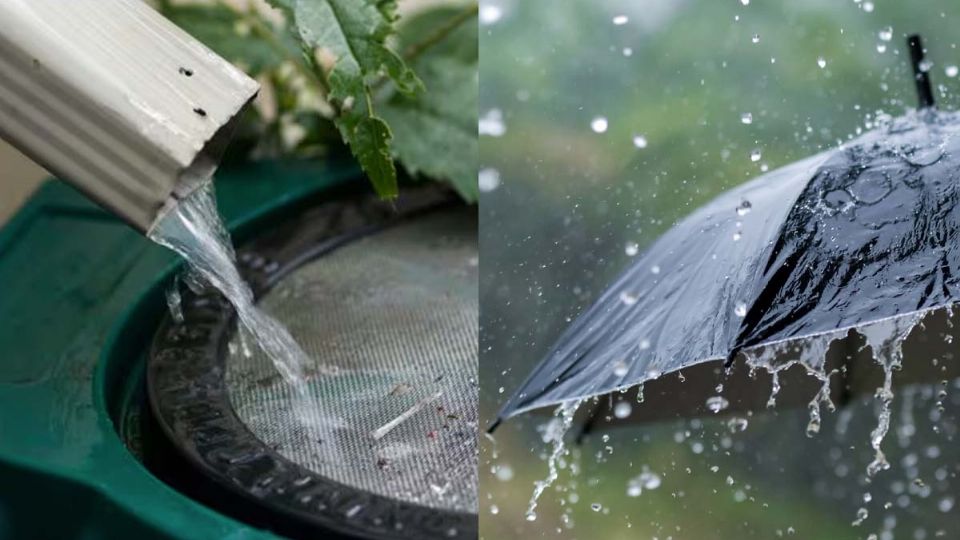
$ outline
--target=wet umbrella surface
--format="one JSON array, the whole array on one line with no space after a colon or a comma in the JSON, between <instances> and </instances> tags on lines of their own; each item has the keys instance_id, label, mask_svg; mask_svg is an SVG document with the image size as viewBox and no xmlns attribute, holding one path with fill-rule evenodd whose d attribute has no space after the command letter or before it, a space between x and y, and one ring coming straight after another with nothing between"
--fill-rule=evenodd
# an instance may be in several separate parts
<instances>
[{"instance_id":1,"label":"wet umbrella surface","mask_svg":"<svg viewBox=\"0 0 960 540\"><path fill-rule=\"evenodd\" d=\"M766 344L832 333L892 317L917 313L955 303L960 272L960 250L956 250L960 225L960 114L924 110L895 120L841 147L770 173L729 192L692 214L664 235L570 326L550 353L503 408L502 416L629 387L696 363L732 358L737 352Z\"/></svg>"},{"instance_id":2,"label":"wet umbrella surface","mask_svg":"<svg viewBox=\"0 0 960 540\"><path fill-rule=\"evenodd\" d=\"M643 384L688 367L715 360L714 374L743 355L752 371L761 366L772 376L772 393L767 404L774 405L780 386L779 373L800 364L816 383L809 400L809 434L819 431L821 403L832 409L838 395L856 388L875 390L882 409L869 439L876 456L867 469L868 478L889 466L880 446L889 428L894 371L900 370L903 341L930 311L952 305L960 296L960 250L956 249L960 227L960 114L934 110L925 71L918 69L922 57L919 40L911 38L922 108L901 118L880 118L872 131L839 147L766 174L718 197L673 227L616 280L591 308L581 314L503 408L493 428L504 418L536 408L559 404L557 424L543 439L554 444L548 478L537 485L527 518L532 518L538 495L556 478L555 460L563 453L562 439L583 399L610 394L607 406L615 418L627 418L632 412L615 405L631 386L638 401L643 401ZM851 383L849 365L827 366L831 344L854 331L884 373L875 386ZM715 414L731 405L726 397L719 395L694 401ZM661 383L668 410L676 411L679 394ZM926 374L935 381L949 375L945 365L935 365ZM837 374L845 383L831 388L831 378ZM723 391L723 378L714 393Z\"/></svg>"}]
</instances>

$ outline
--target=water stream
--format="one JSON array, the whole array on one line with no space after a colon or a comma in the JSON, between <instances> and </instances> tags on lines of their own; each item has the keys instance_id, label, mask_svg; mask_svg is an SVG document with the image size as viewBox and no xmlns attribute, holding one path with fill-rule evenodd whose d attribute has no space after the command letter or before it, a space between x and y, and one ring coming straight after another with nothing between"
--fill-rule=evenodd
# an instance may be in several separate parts
<instances>
[{"instance_id":1,"label":"water stream","mask_svg":"<svg viewBox=\"0 0 960 540\"><path fill-rule=\"evenodd\" d=\"M560 462L561 458L568 453L564 440L566 434L572 425L575 414L581 403L578 399L564 403L556 409L553 419L542 427L541 432L543 442L550 445L551 449L547 461L549 471L546 478L535 483L534 490L527 508L526 517L527 521L535 521L537 517L536 510L540 496L556 481L559 476Z\"/></svg>"},{"instance_id":2,"label":"water stream","mask_svg":"<svg viewBox=\"0 0 960 540\"><path fill-rule=\"evenodd\" d=\"M256 306L252 290L243 280L235 264L236 256L228 234L221 220L217 209L212 182L207 182L162 217L148 233L150 239L175 251L187 261L188 269L183 278L191 289L198 290L209 284L218 289L235 308L241 326L267 355L283 378L303 397L307 394L303 371L308 362L306 354L283 325ZM179 312L179 294L173 294L168 299L175 318Z\"/></svg>"},{"instance_id":3,"label":"water stream","mask_svg":"<svg viewBox=\"0 0 960 540\"><path fill-rule=\"evenodd\" d=\"M770 374L773 380L771 394L767 407L773 407L780 387L778 373L798 364L804 367L809 375L821 382L821 389L813 396L808 406L810 418L807 428L807 436L813 436L819 432L821 419L820 404L825 404L832 413L836 409L830 398L830 379L836 372L827 372L825 362L827 352L833 342L845 338L848 332L844 330L805 339L799 342L786 342L769 345L759 349L744 351L751 369L762 368ZM894 372L901 368L903 343L926 313L918 313L874 322L855 329L865 340L875 361L884 372L884 384L874 393L880 408L877 425L871 434L870 444L874 452L874 458L866 470L868 480L889 467L881 446L890 426L891 405L893 400L892 381ZM782 360L790 348L799 349L799 359Z\"/></svg>"}]
</instances>

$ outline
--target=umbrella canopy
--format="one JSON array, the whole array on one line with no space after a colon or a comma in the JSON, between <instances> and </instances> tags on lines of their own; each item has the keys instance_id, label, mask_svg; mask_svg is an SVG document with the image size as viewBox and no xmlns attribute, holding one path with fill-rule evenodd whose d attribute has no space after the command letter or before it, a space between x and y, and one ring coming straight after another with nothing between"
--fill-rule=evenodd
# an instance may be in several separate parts
<instances>
[{"instance_id":1,"label":"umbrella canopy","mask_svg":"<svg viewBox=\"0 0 960 540\"><path fill-rule=\"evenodd\" d=\"M843 336L851 328L948 306L960 298L960 212L960 114L933 110L918 39L911 44L922 108L899 119L879 119L877 128L846 144L759 177L718 197L670 229L627 269L586 312L577 319L504 406L496 422L524 411L619 391L686 367L714 360L731 362L738 352L820 336ZM894 330L896 349L918 316ZM890 344L868 338L875 351ZM826 350L813 369L822 369Z\"/></svg>"}]
</instances>

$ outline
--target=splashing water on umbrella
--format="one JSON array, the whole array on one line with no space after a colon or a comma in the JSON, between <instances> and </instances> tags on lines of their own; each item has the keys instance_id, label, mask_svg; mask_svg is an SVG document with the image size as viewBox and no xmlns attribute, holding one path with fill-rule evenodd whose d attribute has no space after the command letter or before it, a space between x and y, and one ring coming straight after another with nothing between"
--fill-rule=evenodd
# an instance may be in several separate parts
<instances>
[{"instance_id":1,"label":"splashing water on umbrella","mask_svg":"<svg viewBox=\"0 0 960 540\"><path fill-rule=\"evenodd\" d=\"M891 121L839 147L764 175L717 198L672 228L632 265L567 331L503 408L492 429L503 419L532 409L562 403L543 440L551 445L547 479L536 483L526 517L533 521L538 498L558 477L557 460L566 453L562 438L571 426L576 407L586 399L621 393L646 382L708 361L721 361L729 370L740 357L751 370L763 369L772 377L768 406L776 406L782 371L800 365L818 384L808 404L807 436L817 436L821 425L821 407L835 410L832 379L850 377L847 366L827 370L826 358L830 345L854 333L862 338L884 377L875 394L880 409L868 442L874 457L866 468L867 481L890 466L881 446L890 428L894 373L902 369L902 343L929 312L949 307L960 299L952 291L960 289L960 207L960 186L956 180L960 166L960 114L933 110L932 94L918 37L909 40L921 109ZM704 404L713 414L727 408L728 399L714 395ZM598 414L594 412L587 424L587 432ZM704 313L719 315L704 321Z\"/></svg>"}]
</instances>

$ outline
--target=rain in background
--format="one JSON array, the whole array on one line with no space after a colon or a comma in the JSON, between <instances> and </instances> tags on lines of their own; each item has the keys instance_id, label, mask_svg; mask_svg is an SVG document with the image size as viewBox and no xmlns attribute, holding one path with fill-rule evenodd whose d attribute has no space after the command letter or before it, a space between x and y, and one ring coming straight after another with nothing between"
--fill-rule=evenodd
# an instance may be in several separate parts
<instances>
[{"instance_id":1,"label":"rain in background","mask_svg":"<svg viewBox=\"0 0 960 540\"><path fill-rule=\"evenodd\" d=\"M917 104L903 36L919 31L924 37L938 106L950 110L960 105L959 51L956 30L960 7L956 2L711 0L565 2L497 0L481 4L481 253L481 413L488 421L562 331L636 255L676 221L721 192L764 172L841 143L874 123L879 115L898 115ZM546 447L537 428L550 417L534 414L508 420L483 447L481 458L481 533L486 539L534 536L574 538L869 538L952 538L960 535L959 447L950 440L957 428L960 391L951 381L944 398L939 385L899 390L894 400L892 431L883 444L892 467L866 484L863 471L872 458L868 436L876 424L875 402L869 395L834 413L826 413L819 436L806 437L807 410L759 411L744 425L727 417L679 420L610 432L608 440L594 436L565 457L558 481L542 496L535 521L526 521L525 512L534 484L547 476ZM915 347L904 363L929 360Z\"/></svg>"}]
</instances>

